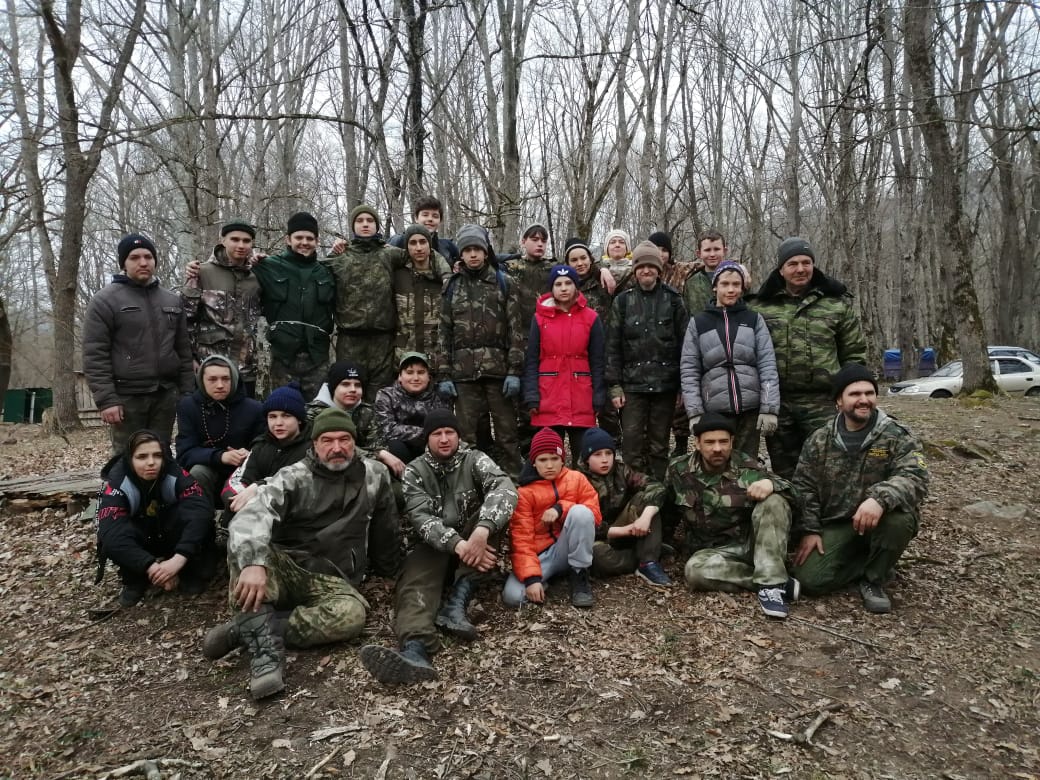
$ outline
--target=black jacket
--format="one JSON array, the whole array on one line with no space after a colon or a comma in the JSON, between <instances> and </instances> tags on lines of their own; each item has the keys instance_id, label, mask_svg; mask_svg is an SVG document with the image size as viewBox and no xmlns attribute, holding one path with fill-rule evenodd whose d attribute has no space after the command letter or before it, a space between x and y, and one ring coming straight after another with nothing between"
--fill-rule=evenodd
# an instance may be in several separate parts
<instances>
[{"instance_id":1,"label":"black jacket","mask_svg":"<svg viewBox=\"0 0 1040 780\"><path fill-rule=\"evenodd\" d=\"M213 401L201 389L179 400L177 411L177 424L178 432L176 438L177 462L187 471L196 465L206 465L228 475L235 469L220 462L221 454L229 447L234 449L248 447L266 428L265 416L260 401L246 397L244 385L239 385L225 401Z\"/></svg>"}]
</instances>

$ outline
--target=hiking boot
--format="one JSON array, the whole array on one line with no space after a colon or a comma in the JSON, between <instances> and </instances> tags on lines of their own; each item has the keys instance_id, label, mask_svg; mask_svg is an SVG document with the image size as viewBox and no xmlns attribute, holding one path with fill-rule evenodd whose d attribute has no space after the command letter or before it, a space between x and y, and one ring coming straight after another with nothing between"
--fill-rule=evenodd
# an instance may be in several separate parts
<instances>
[{"instance_id":1,"label":"hiking boot","mask_svg":"<svg viewBox=\"0 0 1040 780\"><path fill-rule=\"evenodd\" d=\"M214 660L222 658L236 648L243 645L236 621L232 620L212 628L205 635L202 646L203 655L207 658Z\"/></svg>"},{"instance_id":2,"label":"hiking boot","mask_svg":"<svg viewBox=\"0 0 1040 780\"><path fill-rule=\"evenodd\" d=\"M662 587L669 587L673 584L659 563L655 561L641 563L637 568L636 575L651 585Z\"/></svg>"},{"instance_id":3,"label":"hiking boot","mask_svg":"<svg viewBox=\"0 0 1040 780\"><path fill-rule=\"evenodd\" d=\"M783 597L786 585L775 585L773 586L765 586L759 589L757 593L761 608L764 614L771 617L783 619L788 617L789 613L789 607L785 602Z\"/></svg>"},{"instance_id":4,"label":"hiking boot","mask_svg":"<svg viewBox=\"0 0 1040 780\"><path fill-rule=\"evenodd\" d=\"M284 646L281 634L276 630L273 607L269 604L263 604L256 612L240 613L234 618L241 641L251 654L250 669L250 692L254 699L259 700L275 694L284 689Z\"/></svg>"},{"instance_id":5,"label":"hiking boot","mask_svg":"<svg viewBox=\"0 0 1040 780\"><path fill-rule=\"evenodd\" d=\"M594 606L595 600L591 588L589 578L589 571L586 567L585 569L571 569L569 580L570 590L570 598L573 606L581 608L588 608Z\"/></svg>"},{"instance_id":6,"label":"hiking boot","mask_svg":"<svg viewBox=\"0 0 1040 780\"><path fill-rule=\"evenodd\" d=\"M800 583L795 577L789 577L786 582L783 588L783 597L786 602L791 603L797 602L800 598L801 588Z\"/></svg>"},{"instance_id":7,"label":"hiking boot","mask_svg":"<svg viewBox=\"0 0 1040 780\"><path fill-rule=\"evenodd\" d=\"M858 588L860 594L863 601L864 608L869 612L877 614L883 614L891 611L891 601L880 584L864 580L859 583Z\"/></svg>"},{"instance_id":8,"label":"hiking boot","mask_svg":"<svg viewBox=\"0 0 1040 780\"><path fill-rule=\"evenodd\" d=\"M144 598L147 586L138 584L124 584L119 595L118 602L120 607L127 608L135 606Z\"/></svg>"},{"instance_id":9,"label":"hiking boot","mask_svg":"<svg viewBox=\"0 0 1040 780\"><path fill-rule=\"evenodd\" d=\"M418 640L408 640L397 650L379 645L367 645L361 648L360 653L361 662L367 671L378 681L387 685L404 685L436 679L438 674L430 662L428 654L423 643Z\"/></svg>"},{"instance_id":10,"label":"hiking boot","mask_svg":"<svg viewBox=\"0 0 1040 780\"><path fill-rule=\"evenodd\" d=\"M478 638L478 632L475 626L467 618L467 607L473 596L476 584L471 576L463 576L456 582L435 618L435 625L451 635L469 641Z\"/></svg>"}]
</instances>

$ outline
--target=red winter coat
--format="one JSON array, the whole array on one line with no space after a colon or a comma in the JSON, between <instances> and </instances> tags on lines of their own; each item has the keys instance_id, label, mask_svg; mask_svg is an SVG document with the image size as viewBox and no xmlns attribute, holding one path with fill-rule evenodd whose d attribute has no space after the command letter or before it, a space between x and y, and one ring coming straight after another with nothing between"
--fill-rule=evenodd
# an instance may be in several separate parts
<instances>
[{"instance_id":1,"label":"red winter coat","mask_svg":"<svg viewBox=\"0 0 1040 780\"><path fill-rule=\"evenodd\" d=\"M538 411L531 416L532 426L592 427L596 425L596 410L602 409L606 401L605 364L605 332L599 317L587 303L585 296L579 292L575 303L567 313L557 308L550 293L545 293L538 299L527 345L524 379L524 401L528 407Z\"/></svg>"}]
</instances>

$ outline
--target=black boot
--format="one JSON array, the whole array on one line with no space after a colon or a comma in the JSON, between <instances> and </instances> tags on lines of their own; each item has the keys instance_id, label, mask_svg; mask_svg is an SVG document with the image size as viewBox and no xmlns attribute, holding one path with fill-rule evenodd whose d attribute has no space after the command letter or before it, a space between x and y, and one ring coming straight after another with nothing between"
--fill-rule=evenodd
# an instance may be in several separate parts
<instances>
[{"instance_id":1,"label":"black boot","mask_svg":"<svg viewBox=\"0 0 1040 780\"><path fill-rule=\"evenodd\" d=\"M438 675L430 662L428 654L423 643L418 640L406 640L399 651L379 645L367 645L361 648L360 655L363 666L377 680L386 685L409 684L435 679Z\"/></svg>"},{"instance_id":2,"label":"black boot","mask_svg":"<svg viewBox=\"0 0 1040 780\"><path fill-rule=\"evenodd\" d=\"M478 632L475 626L470 623L467 617L467 607L474 594L476 583L471 576L463 576L457 580L447 598L442 605L435 619L435 625L451 635L466 640L475 640L478 636Z\"/></svg>"},{"instance_id":3,"label":"black boot","mask_svg":"<svg viewBox=\"0 0 1040 780\"><path fill-rule=\"evenodd\" d=\"M585 608L593 607L595 601L589 580L589 571L586 567L585 569L572 569L570 573L570 596L572 605L576 607Z\"/></svg>"},{"instance_id":4,"label":"black boot","mask_svg":"<svg viewBox=\"0 0 1040 780\"><path fill-rule=\"evenodd\" d=\"M250 670L250 691L254 699L258 700L275 694L284 689L284 645L273 608L270 604L263 604L256 612L240 613L236 616L235 621L240 640L251 653Z\"/></svg>"}]
</instances>

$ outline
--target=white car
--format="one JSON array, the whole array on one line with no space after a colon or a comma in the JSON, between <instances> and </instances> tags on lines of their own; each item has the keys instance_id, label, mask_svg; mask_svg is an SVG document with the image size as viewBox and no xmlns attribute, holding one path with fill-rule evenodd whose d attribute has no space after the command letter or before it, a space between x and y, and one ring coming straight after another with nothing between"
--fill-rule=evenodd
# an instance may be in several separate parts
<instances>
[{"instance_id":1,"label":"white car","mask_svg":"<svg viewBox=\"0 0 1040 780\"><path fill-rule=\"evenodd\" d=\"M960 360L947 363L930 376L912 380L902 381L889 386L888 394L920 398L949 398L959 393L962 387L963 366ZM991 368L998 387L1004 392L1010 395L1040 396L1040 366L1020 357L1002 356L991 359Z\"/></svg>"}]
</instances>

